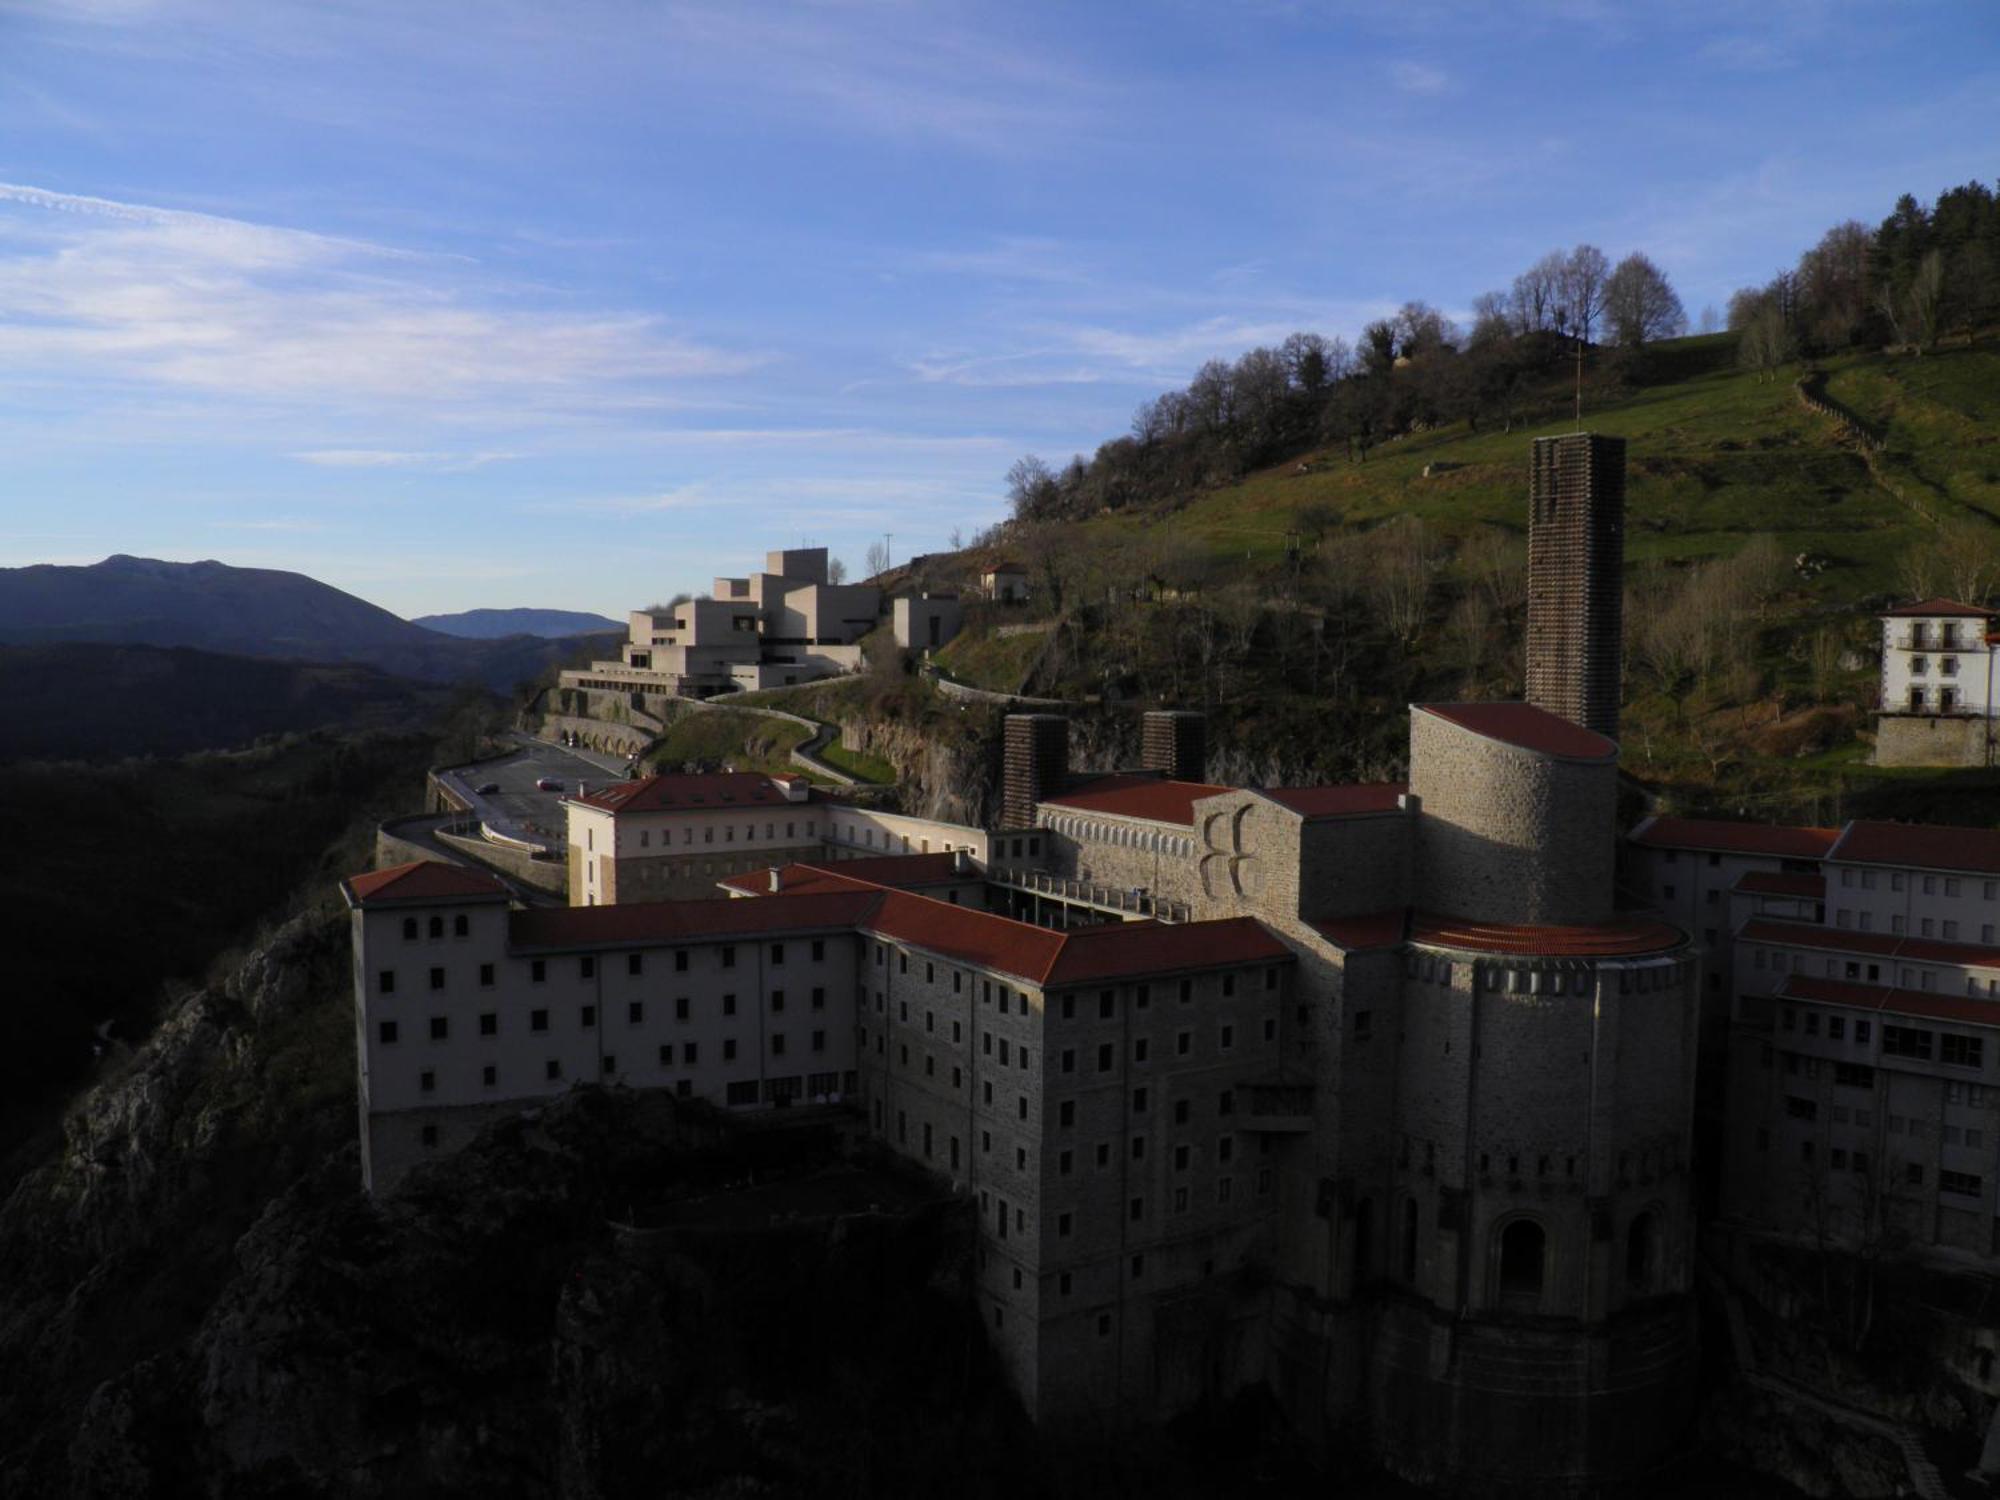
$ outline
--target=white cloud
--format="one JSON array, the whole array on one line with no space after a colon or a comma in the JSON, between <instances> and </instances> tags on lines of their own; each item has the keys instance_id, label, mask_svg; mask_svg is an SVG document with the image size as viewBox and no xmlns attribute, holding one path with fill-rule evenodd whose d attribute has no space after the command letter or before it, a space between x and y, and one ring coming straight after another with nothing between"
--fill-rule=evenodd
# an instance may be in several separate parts
<instances>
[{"instance_id":1,"label":"white cloud","mask_svg":"<svg viewBox=\"0 0 2000 1500\"><path fill-rule=\"evenodd\" d=\"M1447 92L1452 84L1449 75L1435 66L1408 60L1392 63L1388 70L1391 81L1402 91L1421 96L1435 96Z\"/></svg>"},{"instance_id":2,"label":"white cloud","mask_svg":"<svg viewBox=\"0 0 2000 1500\"><path fill-rule=\"evenodd\" d=\"M463 472L483 467L489 464L519 458L520 454L505 452L457 453L367 449L320 449L295 452L289 456L299 461L321 467L362 469L404 467L446 472Z\"/></svg>"},{"instance_id":3,"label":"white cloud","mask_svg":"<svg viewBox=\"0 0 2000 1500\"><path fill-rule=\"evenodd\" d=\"M250 403L342 401L439 411L457 403L509 399L546 406L649 397L655 384L740 374L762 363L757 355L714 348L671 332L655 317L636 313L554 311L402 251L318 233L13 184L0 184L0 363L43 380L64 376L124 385L228 395Z\"/></svg>"}]
</instances>

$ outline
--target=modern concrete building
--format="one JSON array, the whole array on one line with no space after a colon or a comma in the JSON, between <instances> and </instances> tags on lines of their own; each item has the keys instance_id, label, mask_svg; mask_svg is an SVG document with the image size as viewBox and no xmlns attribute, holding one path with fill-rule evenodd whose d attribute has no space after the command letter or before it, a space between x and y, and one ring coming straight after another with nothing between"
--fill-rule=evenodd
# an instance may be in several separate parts
<instances>
[{"instance_id":1,"label":"modern concrete building","mask_svg":"<svg viewBox=\"0 0 2000 1500\"><path fill-rule=\"evenodd\" d=\"M716 578L710 598L685 601L668 609L630 613L629 638L618 662L600 662L561 675L561 687L579 690L700 697L737 689L754 690L800 683L859 669L862 663L859 641L879 624L881 591L873 585L830 584L825 548L770 552L764 571L741 578Z\"/></svg>"},{"instance_id":2,"label":"modern concrete building","mask_svg":"<svg viewBox=\"0 0 2000 1500\"><path fill-rule=\"evenodd\" d=\"M1995 758L1994 714L2000 685L1995 683L1996 639L1993 629L1994 611L1945 599L1933 599L1887 611L1881 617L1883 629L1875 762L1884 765L1991 765Z\"/></svg>"},{"instance_id":3,"label":"modern concrete building","mask_svg":"<svg viewBox=\"0 0 2000 1500\"><path fill-rule=\"evenodd\" d=\"M955 638L963 627L963 609L956 595L924 593L916 596L899 596L890 602L894 638L899 648L918 652L941 648Z\"/></svg>"}]
</instances>

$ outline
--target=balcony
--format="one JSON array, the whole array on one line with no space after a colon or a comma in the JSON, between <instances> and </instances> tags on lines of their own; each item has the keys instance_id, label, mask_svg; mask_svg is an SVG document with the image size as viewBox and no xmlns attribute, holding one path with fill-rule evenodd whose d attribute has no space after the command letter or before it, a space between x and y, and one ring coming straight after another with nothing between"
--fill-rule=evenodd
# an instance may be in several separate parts
<instances>
[{"instance_id":1,"label":"balcony","mask_svg":"<svg viewBox=\"0 0 2000 1500\"><path fill-rule=\"evenodd\" d=\"M988 871L989 880L1075 905L1131 917L1151 918L1170 923L1184 922L1190 919L1187 903L1157 897L1145 889L1111 887L1040 871L991 866Z\"/></svg>"}]
</instances>

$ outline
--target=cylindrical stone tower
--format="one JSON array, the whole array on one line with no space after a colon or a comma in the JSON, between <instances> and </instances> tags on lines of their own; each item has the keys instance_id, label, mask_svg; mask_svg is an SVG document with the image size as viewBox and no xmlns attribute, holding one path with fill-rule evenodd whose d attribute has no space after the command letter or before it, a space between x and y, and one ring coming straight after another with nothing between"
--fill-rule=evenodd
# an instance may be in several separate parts
<instances>
[{"instance_id":1,"label":"cylindrical stone tower","mask_svg":"<svg viewBox=\"0 0 2000 1500\"><path fill-rule=\"evenodd\" d=\"M1486 923L1585 924L1610 916L1614 883L1617 747L1611 740L1538 708L1516 703L1412 705L1410 788L1419 800L1417 905L1460 920Z\"/></svg>"}]
</instances>

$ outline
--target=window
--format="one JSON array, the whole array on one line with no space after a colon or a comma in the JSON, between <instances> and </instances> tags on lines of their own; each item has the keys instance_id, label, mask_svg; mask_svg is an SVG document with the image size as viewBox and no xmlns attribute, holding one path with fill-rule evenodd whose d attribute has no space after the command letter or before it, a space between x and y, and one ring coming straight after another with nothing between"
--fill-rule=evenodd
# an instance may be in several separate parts
<instances>
[{"instance_id":1,"label":"window","mask_svg":"<svg viewBox=\"0 0 2000 1500\"><path fill-rule=\"evenodd\" d=\"M722 1013L726 1016L734 1016L736 1012L736 996L732 993L722 996Z\"/></svg>"},{"instance_id":2,"label":"window","mask_svg":"<svg viewBox=\"0 0 2000 1500\"><path fill-rule=\"evenodd\" d=\"M737 1056L737 1041L733 1038L723 1040L723 1060L732 1062Z\"/></svg>"},{"instance_id":3,"label":"window","mask_svg":"<svg viewBox=\"0 0 2000 1500\"><path fill-rule=\"evenodd\" d=\"M596 1025L596 1007L592 1005L585 1005L580 1008L580 1027L588 1029Z\"/></svg>"},{"instance_id":4,"label":"window","mask_svg":"<svg viewBox=\"0 0 2000 1500\"><path fill-rule=\"evenodd\" d=\"M785 1035L781 1033L773 1033L770 1038L772 1056L782 1056L785 1052Z\"/></svg>"},{"instance_id":5,"label":"window","mask_svg":"<svg viewBox=\"0 0 2000 1500\"><path fill-rule=\"evenodd\" d=\"M478 981L481 987L490 988L495 984L495 965L490 962L479 964Z\"/></svg>"},{"instance_id":6,"label":"window","mask_svg":"<svg viewBox=\"0 0 2000 1500\"><path fill-rule=\"evenodd\" d=\"M694 1042L684 1042L682 1046L682 1059L684 1064L692 1066L698 1062L698 1044Z\"/></svg>"},{"instance_id":7,"label":"window","mask_svg":"<svg viewBox=\"0 0 2000 1500\"><path fill-rule=\"evenodd\" d=\"M720 947L720 966L725 969L731 969L735 968L736 952L734 945L725 944Z\"/></svg>"},{"instance_id":8,"label":"window","mask_svg":"<svg viewBox=\"0 0 2000 1500\"><path fill-rule=\"evenodd\" d=\"M378 992L382 994L390 994L395 992L395 972L389 968L378 972Z\"/></svg>"},{"instance_id":9,"label":"window","mask_svg":"<svg viewBox=\"0 0 2000 1500\"><path fill-rule=\"evenodd\" d=\"M1099 1073L1112 1071L1115 1062L1113 1045L1109 1043L1102 1043L1098 1049L1098 1060L1097 1064Z\"/></svg>"},{"instance_id":10,"label":"window","mask_svg":"<svg viewBox=\"0 0 2000 1500\"><path fill-rule=\"evenodd\" d=\"M448 1039L448 1018L443 1016L432 1016L429 1022L429 1034L431 1039L435 1041Z\"/></svg>"},{"instance_id":11,"label":"window","mask_svg":"<svg viewBox=\"0 0 2000 1500\"><path fill-rule=\"evenodd\" d=\"M1923 1164L1911 1162L1905 1165L1905 1181L1908 1186L1922 1186L1925 1180L1925 1174Z\"/></svg>"},{"instance_id":12,"label":"window","mask_svg":"<svg viewBox=\"0 0 2000 1500\"><path fill-rule=\"evenodd\" d=\"M530 1012L530 1026L532 1032L546 1032L549 1028L549 1012L545 1009L537 1009Z\"/></svg>"},{"instance_id":13,"label":"window","mask_svg":"<svg viewBox=\"0 0 2000 1500\"><path fill-rule=\"evenodd\" d=\"M1064 1101L1059 1105L1058 1114L1058 1123L1060 1127L1067 1128L1073 1127L1075 1122L1075 1101Z\"/></svg>"},{"instance_id":14,"label":"window","mask_svg":"<svg viewBox=\"0 0 2000 1500\"><path fill-rule=\"evenodd\" d=\"M674 951L674 966L675 972L687 972L689 968L689 954L687 950L682 949Z\"/></svg>"},{"instance_id":15,"label":"window","mask_svg":"<svg viewBox=\"0 0 2000 1500\"><path fill-rule=\"evenodd\" d=\"M559 1060L550 1059L545 1062L545 1079L553 1081L561 1078L561 1068Z\"/></svg>"},{"instance_id":16,"label":"window","mask_svg":"<svg viewBox=\"0 0 2000 1500\"><path fill-rule=\"evenodd\" d=\"M1884 1055L1903 1056L1926 1060L1932 1057L1933 1033L1927 1030L1887 1024L1883 1026L1882 1049Z\"/></svg>"},{"instance_id":17,"label":"window","mask_svg":"<svg viewBox=\"0 0 2000 1500\"><path fill-rule=\"evenodd\" d=\"M531 960L530 971L531 981L537 983L545 982L546 976L546 961L541 959Z\"/></svg>"},{"instance_id":18,"label":"window","mask_svg":"<svg viewBox=\"0 0 2000 1500\"><path fill-rule=\"evenodd\" d=\"M1940 1040L1940 1061L1944 1064L1974 1068L1982 1067L1983 1042L1981 1038L1946 1034Z\"/></svg>"},{"instance_id":19,"label":"window","mask_svg":"<svg viewBox=\"0 0 2000 1500\"><path fill-rule=\"evenodd\" d=\"M1983 1185L1981 1177L1975 1174L1945 1169L1940 1169L1938 1185L1940 1192L1945 1192L1976 1197L1981 1194Z\"/></svg>"},{"instance_id":20,"label":"window","mask_svg":"<svg viewBox=\"0 0 2000 1500\"><path fill-rule=\"evenodd\" d=\"M1060 1071L1066 1074L1074 1073L1076 1056L1074 1049L1064 1049L1060 1055Z\"/></svg>"},{"instance_id":21,"label":"window","mask_svg":"<svg viewBox=\"0 0 2000 1500\"><path fill-rule=\"evenodd\" d=\"M432 967L429 971L429 988L434 991L445 989L445 970L441 967Z\"/></svg>"},{"instance_id":22,"label":"window","mask_svg":"<svg viewBox=\"0 0 2000 1500\"><path fill-rule=\"evenodd\" d=\"M1148 1038L1138 1038L1133 1041L1133 1061L1139 1065L1148 1062Z\"/></svg>"},{"instance_id":23,"label":"window","mask_svg":"<svg viewBox=\"0 0 2000 1500\"><path fill-rule=\"evenodd\" d=\"M384 1044L395 1044L398 1039L398 1023L393 1020L385 1020L379 1023L378 1033L379 1041Z\"/></svg>"},{"instance_id":24,"label":"window","mask_svg":"<svg viewBox=\"0 0 2000 1500\"><path fill-rule=\"evenodd\" d=\"M1233 1048L1233 1025L1223 1025L1220 1031L1219 1045L1224 1051Z\"/></svg>"},{"instance_id":25,"label":"window","mask_svg":"<svg viewBox=\"0 0 2000 1500\"><path fill-rule=\"evenodd\" d=\"M782 966L785 961L785 946L782 942L770 944L770 961L773 966Z\"/></svg>"}]
</instances>

